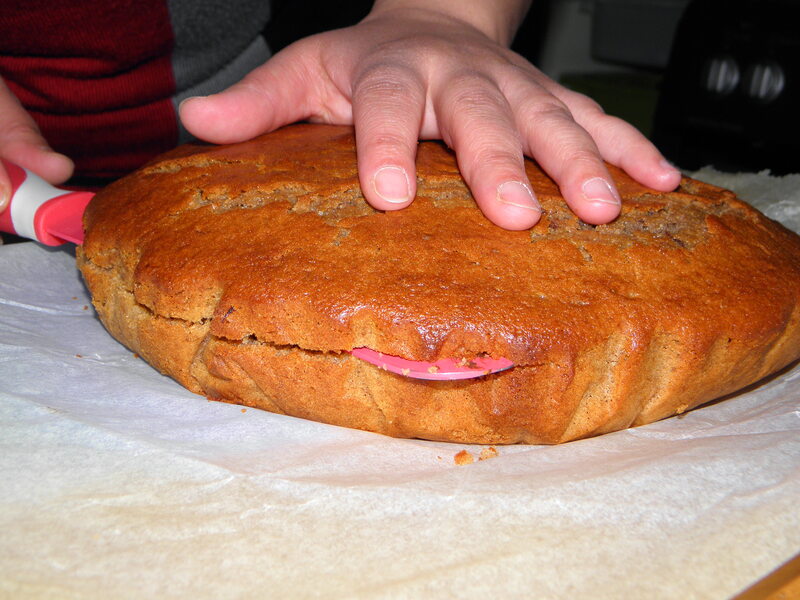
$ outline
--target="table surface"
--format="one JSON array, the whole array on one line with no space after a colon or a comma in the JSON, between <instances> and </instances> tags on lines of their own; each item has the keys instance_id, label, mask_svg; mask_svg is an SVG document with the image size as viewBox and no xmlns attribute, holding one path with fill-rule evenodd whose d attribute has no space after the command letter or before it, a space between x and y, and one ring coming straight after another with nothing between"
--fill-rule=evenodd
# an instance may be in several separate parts
<instances>
[{"instance_id":1,"label":"table surface","mask_svg":"<svg viewBox=\"0 0 800 600\"><path fill-rule=\"evenodd\" d=\"M800 598L800 553L790 560L734 597L732 600L795 600Z\"/></svg>"}]
</instances>

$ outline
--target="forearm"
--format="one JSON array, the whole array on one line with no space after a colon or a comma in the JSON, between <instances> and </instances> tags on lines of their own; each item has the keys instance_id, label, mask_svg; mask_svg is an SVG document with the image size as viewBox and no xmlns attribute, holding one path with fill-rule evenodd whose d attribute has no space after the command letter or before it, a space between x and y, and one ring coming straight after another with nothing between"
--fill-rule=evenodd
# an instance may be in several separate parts
<instances>
[{"instance_id":1,"label":"forearm","mask_svg":"<svg viewBox=\"0 0 800 600\"><path fill-rule=\"evenodd\" d=\"M433 17L438 14L446 18L458 19L471 25L492 39L505 46L509 46L531 3L531 0L375 0L372 10L368 18L394 11L416 11L427 12Z\"/></svg>"}]
</instances>

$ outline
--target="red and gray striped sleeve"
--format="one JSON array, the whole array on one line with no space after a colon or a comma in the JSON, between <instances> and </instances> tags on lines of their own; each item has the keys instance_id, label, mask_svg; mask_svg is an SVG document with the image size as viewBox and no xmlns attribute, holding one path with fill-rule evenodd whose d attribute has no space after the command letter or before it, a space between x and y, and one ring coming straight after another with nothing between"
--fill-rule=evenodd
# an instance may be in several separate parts
<instances>
[{"instance_id":1,"label":"red and gray striped sleeve","mask_svg":"<svg viewBox=\"0 0 800 600\"><path fill-rule=\"evenodd\" d=\"M133 169L155 155L189 139L177 120L177 105L183 98L216 92L233 83L270 57L262 32L269 17L269 3L265 0L49 0L5 0L0 8L0 74L38 124L50 145L74 159L78 175L110 179Z\"/></svg>"}]
</instances>

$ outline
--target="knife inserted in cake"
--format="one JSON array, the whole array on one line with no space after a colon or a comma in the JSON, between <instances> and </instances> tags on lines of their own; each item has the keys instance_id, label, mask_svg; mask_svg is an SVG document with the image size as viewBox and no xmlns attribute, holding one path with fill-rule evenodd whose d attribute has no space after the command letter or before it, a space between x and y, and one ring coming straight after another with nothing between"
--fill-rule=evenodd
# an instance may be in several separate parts
<instances>
[{"instance_id":1,"label":"knife inserted in cake","mask_svg":"<svg viewBox=\"0 0 800 600\"><path fill-rule=\"evenodd\" d=\"M58 246L67 243L82 244L84 236L82 216L94 193L89 191L71 191L55 187L30 171L0 158L11 179L11 195L8 208L0 214L0 231L18 235L51 246ZM410 378L429 380L450 380L474 378L506 370L515 365L505 358L496 359L485 357L458 360L449 358L431 362L410 360L382 353L365 347L352 349L352 355L387 371Z\"/></svg>"}]
</instances>

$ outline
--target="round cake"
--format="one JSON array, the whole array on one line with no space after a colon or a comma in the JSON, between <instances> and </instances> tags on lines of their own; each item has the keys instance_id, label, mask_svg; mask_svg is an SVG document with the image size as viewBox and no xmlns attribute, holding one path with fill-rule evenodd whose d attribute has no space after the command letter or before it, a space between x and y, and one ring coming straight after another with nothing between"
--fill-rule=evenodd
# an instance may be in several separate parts
<instances>
[{"instance_id":1,"label":"round cake","mask_svg":"<svg viewBox=\"0 0 800 600\"><path fill-rule=\"evenodd\" d=\"M623 199L622 215L609 225L589 226L570 213L553 182L530 160L527 172L544 210L542 220L529 231L506 231L490 223L479 210L460 176L453 153L437 142L422 142L417 150L418 194L410 208L392 212L378 212L366 203L359 188L352 128L297 124L244 143L225 146L185 145L104 189L91 201L84 218L86 237L77 259L99 316L111 334L160 370L200 395L279 413L396 436L482 444L556 443L637 426L680 413L754 383L800 357L800 237L738 200L732 192L686 178L673 193L657 193L636 183L619 170L609 166ZM389 372L349 354L360 346L415 361L485 357L510 359L513 369L461 381L424 381Z\"/></svg>"}]
</instances>

